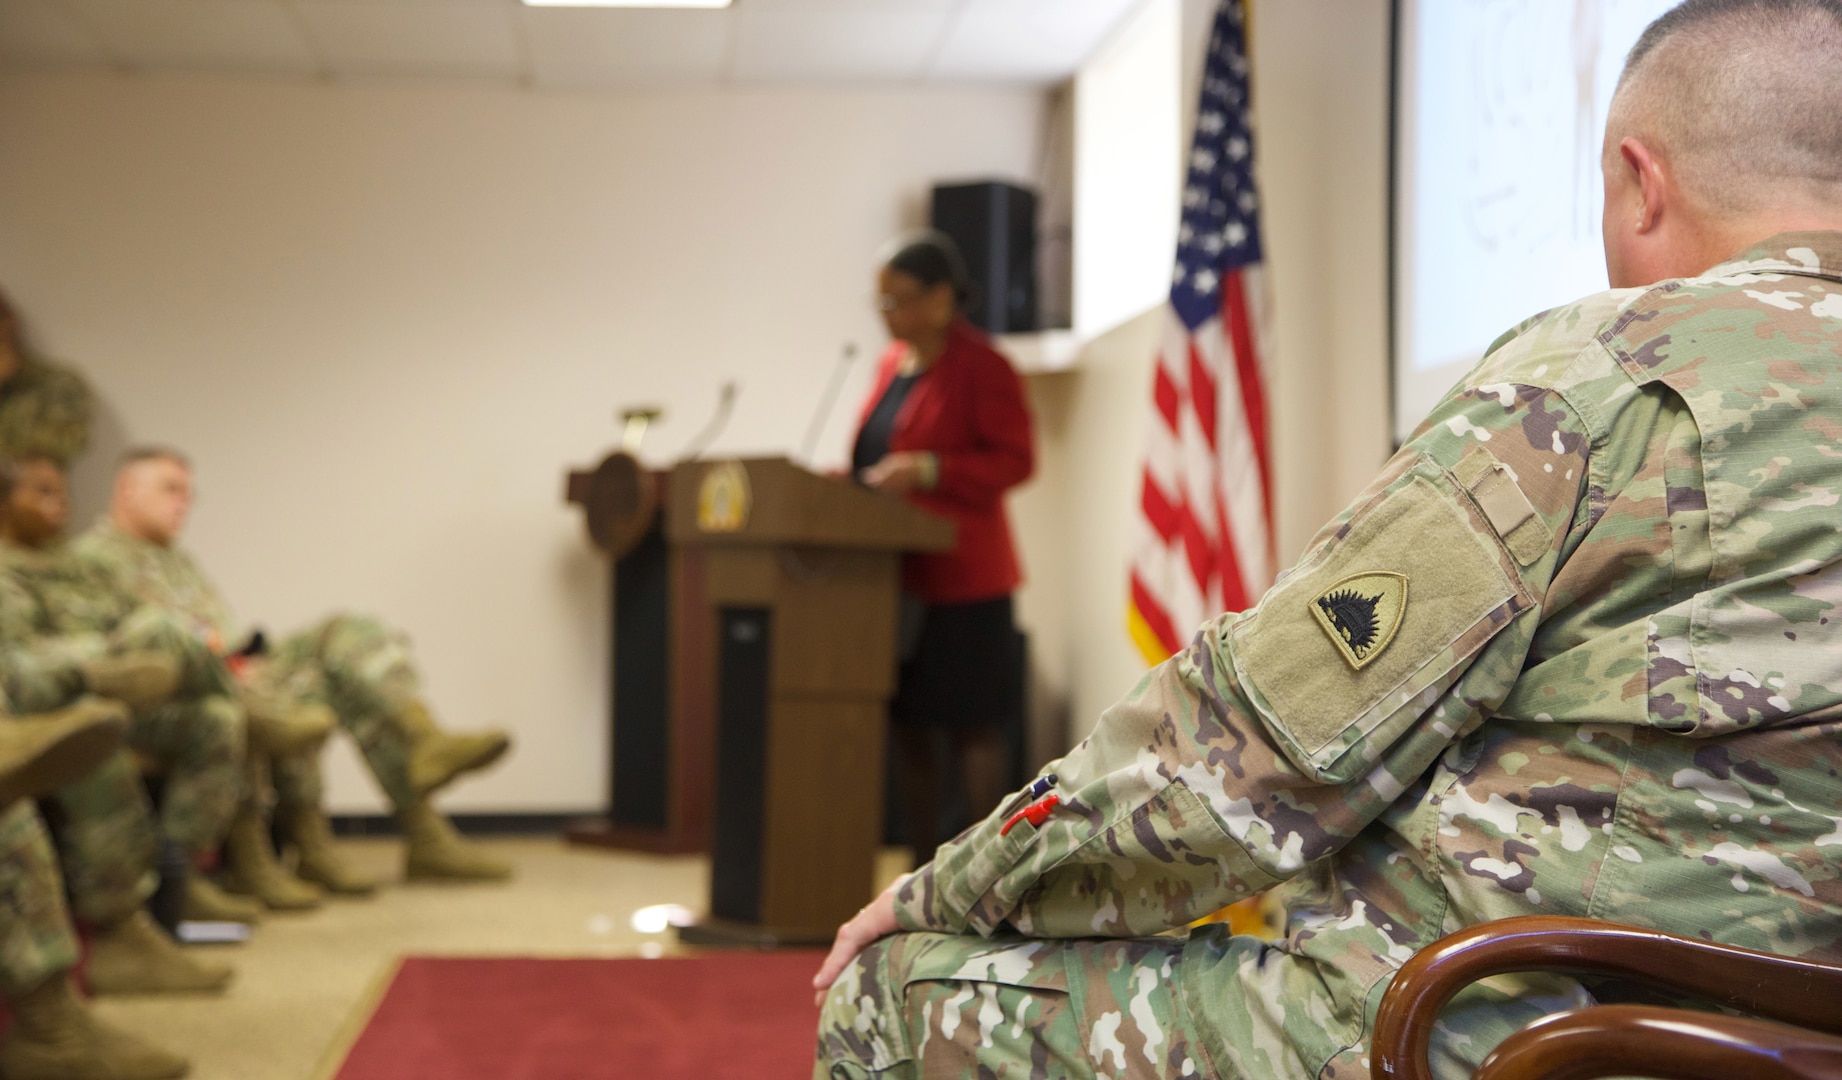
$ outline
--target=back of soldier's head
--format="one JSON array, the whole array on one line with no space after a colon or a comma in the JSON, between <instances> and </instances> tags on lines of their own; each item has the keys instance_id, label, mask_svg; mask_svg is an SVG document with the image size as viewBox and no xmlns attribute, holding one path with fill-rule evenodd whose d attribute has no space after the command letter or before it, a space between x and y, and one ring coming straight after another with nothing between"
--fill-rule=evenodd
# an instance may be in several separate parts
<instances>
[{"instance_id":1,"label":"back of soldier's head","mask_svg":"<svg viewBox=\"0 0 1842 1080\"><path fill-rule=\"evenodd\" d=\"M1652 23L1631 51L1615 94L1608 126L1607 153L1614 153L1618 138L1632 135L1666 157L1682 189L1713 212L1756 214L1780 207L1842 200L1842 0L1688 0Z\"/></svg>"}]
</instances>

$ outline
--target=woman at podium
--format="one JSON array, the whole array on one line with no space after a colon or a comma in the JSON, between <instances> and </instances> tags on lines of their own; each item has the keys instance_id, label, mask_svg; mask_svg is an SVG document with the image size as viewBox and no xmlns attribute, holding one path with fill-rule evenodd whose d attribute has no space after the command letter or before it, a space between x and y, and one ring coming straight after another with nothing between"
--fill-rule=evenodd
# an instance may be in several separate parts
<instances>
[{"instance_id":1,"label":"woman at podium","mask_svg":"<svg viewBox=\"0 0 1842 1080\"><path fill-rule=\"evenodd\" d=\"M907 836L920 862L929 859L938 843L943 749L961 780L973 817L989 812L1009 788L1006 725L1021 713L1024 656L1013 618L1013 595L1022 573L1003 501L1005 493L1028 478L1034 466L1032 425L1021 380L1008 362L959 312L968 288L963 259L948 237L926 232L901 244L878 271L878 305L892 341L882 354L854 443L853 470L859 481L955 522L957 543L949 552L905 555L898 687L890 709Z\"/></svg>"}]
</instances>

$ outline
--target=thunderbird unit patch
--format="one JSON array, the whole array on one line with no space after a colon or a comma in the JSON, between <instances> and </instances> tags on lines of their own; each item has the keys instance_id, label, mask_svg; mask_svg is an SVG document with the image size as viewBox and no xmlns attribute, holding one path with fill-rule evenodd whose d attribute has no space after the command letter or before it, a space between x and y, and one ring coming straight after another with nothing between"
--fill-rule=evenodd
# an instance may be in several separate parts
<instances>
[{"instance_id":1,"label":"thunderbird unit patch","mask_svg":"<svg viewBox=\"0 0 1842 1080\"><path fill-rule=\"evenodd\" d=\"M1342 578L1310 603L1312 614L1347 663L1358 671L1386 648L1398 631L1406 607L1408 578L1402 573L1379 571Z\"/></svg>"}]
</instances>

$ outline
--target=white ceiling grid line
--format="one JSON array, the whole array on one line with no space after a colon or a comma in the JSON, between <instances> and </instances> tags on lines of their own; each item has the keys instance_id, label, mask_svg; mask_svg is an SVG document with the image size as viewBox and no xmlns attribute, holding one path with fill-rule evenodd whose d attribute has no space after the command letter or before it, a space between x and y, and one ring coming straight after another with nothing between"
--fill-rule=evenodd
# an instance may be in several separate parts
<instances>
[{"instance_id":1,"label":"white ceiling grid line","mask_svg":"<svg viewBox=\"0 0 1842 1080\"><path fill-rule=\"evenodd\" d=\"M117 69L132 71L201 70L315 78L479 77L532 87L619 88L650 85L792 83L1054 84L1068 78L1142 0L739 0L722 10L528 8L513 0L0 0L0 66Z\"/></svg>"}]
</instances>

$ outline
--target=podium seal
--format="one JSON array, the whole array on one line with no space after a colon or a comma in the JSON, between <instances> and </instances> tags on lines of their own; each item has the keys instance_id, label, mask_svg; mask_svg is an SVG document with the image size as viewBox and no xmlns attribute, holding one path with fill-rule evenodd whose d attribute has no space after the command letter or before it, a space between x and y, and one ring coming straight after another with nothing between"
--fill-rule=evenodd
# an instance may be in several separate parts
<instances>
[{"instance_id":1,"label":"podium seal","mask_svg":"<svg viewBox=\"0 0 1842 1080\"><path fill-rule=\"evenodd\" d=\"M714 533L737 532L746 527L751 509L751 492L746 468L738 460L715 463L705 472L698 489L697 524L700 531Z\"/></svg>"}]
</instances>

